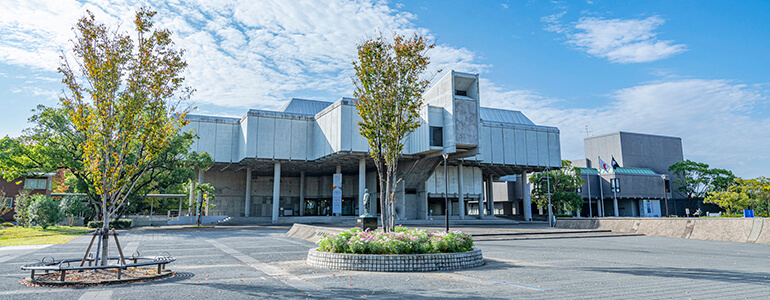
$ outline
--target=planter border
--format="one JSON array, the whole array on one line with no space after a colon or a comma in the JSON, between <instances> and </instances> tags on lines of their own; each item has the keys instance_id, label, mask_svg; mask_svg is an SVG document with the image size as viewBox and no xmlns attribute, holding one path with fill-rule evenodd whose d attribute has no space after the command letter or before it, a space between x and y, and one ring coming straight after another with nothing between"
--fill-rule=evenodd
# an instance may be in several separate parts
<instances>
[{"instance_id":1,"label":"planter border","mask_svg":"<svg viewBox=\"0 0 770 300\"><path fill-rule=\"evenodd\" d=\"M420 254L387 255L365 254L335 253L318 251L318 248L308 250L307 264L314 267L338 270L367 271L378 272L421 272L454 270L477 267L481 266L485 264L481 250L476 248L470 251L455 253Z\"/></svg>"}]
</instances>

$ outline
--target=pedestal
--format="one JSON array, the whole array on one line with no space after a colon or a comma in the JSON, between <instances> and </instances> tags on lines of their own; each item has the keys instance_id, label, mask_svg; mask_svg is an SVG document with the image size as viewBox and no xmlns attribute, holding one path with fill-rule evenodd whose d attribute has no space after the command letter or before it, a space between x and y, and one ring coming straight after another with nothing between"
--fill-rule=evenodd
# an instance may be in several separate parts
<instances>
[{"instance_id":1,"label":"pedestal","mask_svg":"<svg viewBox=\"0 0 770 300\"><path fill-rule=\"evenodd\" d=\"M378 228L378 224L377 217L371 216L361 216L356 218L356 227L358 227L366 231L366 230L370 230L372 231L377 229Z\"/></svg>"}]
</instances>

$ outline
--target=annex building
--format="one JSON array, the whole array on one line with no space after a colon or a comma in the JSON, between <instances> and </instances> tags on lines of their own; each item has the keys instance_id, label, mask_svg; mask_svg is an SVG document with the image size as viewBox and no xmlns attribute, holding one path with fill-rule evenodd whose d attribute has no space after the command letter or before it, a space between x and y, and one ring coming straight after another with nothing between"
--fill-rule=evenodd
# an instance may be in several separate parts
<instances>
[{"instance_id":1,"label":"annex building","mask_svg":"<svg viewBox=\"0 0 770 300\"><path fill-rule=\"evenodd\" d=\"M366 188L370 193L370 213L379 214L377 173L369 154L368 142L359 134L359 117L352 98L343 98L335 102L300 99L292 99L276 111L251 109L241 118L189 115L186 130L194 130L200 138L190 147L192 151L211 153L214 163L208 170L200 170L198 181L212 184L215 188L215 207L209 209L209 214L285 223L356 216L364 213L363 196ZM558 168L561 162L559 132L558 128L536 125L519 111L480 107L479 101L484 94L479 89L479 75L450 71L423 95L424 105L420 112L421 126L406 138L398 173L402 180L398 187L395 204L397 217L402 220L425 219L444 215L444 196L451 198L450 213L457 218L482 217L495 212L492 196L495 182L501 177ZM522 205L528 214L529 197L525 196ZM446 174L442 165L445 152L448 156Z\"/></svg>"}]
</instances>

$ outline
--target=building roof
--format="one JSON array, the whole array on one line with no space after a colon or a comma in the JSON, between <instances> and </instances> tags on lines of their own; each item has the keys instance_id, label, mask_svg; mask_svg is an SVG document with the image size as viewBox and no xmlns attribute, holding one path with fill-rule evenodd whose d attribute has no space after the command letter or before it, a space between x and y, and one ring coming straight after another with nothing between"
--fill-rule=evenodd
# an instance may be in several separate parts
<instances>
[{"instance_id":1,"label":"building roof","mask_svg":"<svg viewBox=\"0 0 770 300\"><path fill-rule=\"evenodd\" d=\"M297 98L293 98L286 103L277 111L288 113L306 115L315 115L320 112L327 107L333 103L331 102L317 100L301 99Z\"/></svg>"},{"instance_id":2,"label":"building roof","mask_svg":"<svg viewBox=\"0 0 770 300\"><path fill-rule=\"evenodd\" d=\"M647 175L661 175L648 168L641 168L623 167L619 167L617 168L612 168L613 172L621 174L628 174Z\"/></svg>"},{"instance_id":3,"label":"building roof","mask_svg":"<svg viewBox=\"0 0 770 300\"><path fill-rule=\"evenodd\" d=\"M599 170L592 168L582 168L581 166L580 171L581 169L581 174L599 174Z\"/></svg>"},{"instance_id":4,"label":"building roof","mask_svg":"<svg viewBox=\"0 0 770 300\"><path fill-rule=\"evenodd\" d=\"M522 113L520 111L481 107L480 110L480 117L482 121L515 124L532 125L536 125Z\"/></svg>"}]
</instances>

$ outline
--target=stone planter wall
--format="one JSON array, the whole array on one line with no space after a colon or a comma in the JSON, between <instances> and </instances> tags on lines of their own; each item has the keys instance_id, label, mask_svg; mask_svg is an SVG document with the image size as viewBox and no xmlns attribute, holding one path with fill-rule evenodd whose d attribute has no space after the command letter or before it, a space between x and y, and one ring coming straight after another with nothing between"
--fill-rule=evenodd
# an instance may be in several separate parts
<instances>
[{"instance_id":1,"label":"stone planter wall","mask_svg":"<svg viewBox=\"0 0 770 300\"><path fill-rule=\"evenodd\" d=\"M475 249L469 252L455 253L431 254L385 255L359 254L333 253L319 251L315 248L308 251L307 263L315 267L339 270L369 271L384 272L419 272L453 270L477 267L484 265L481 249Z\"/></svg>"}]
</instances>

